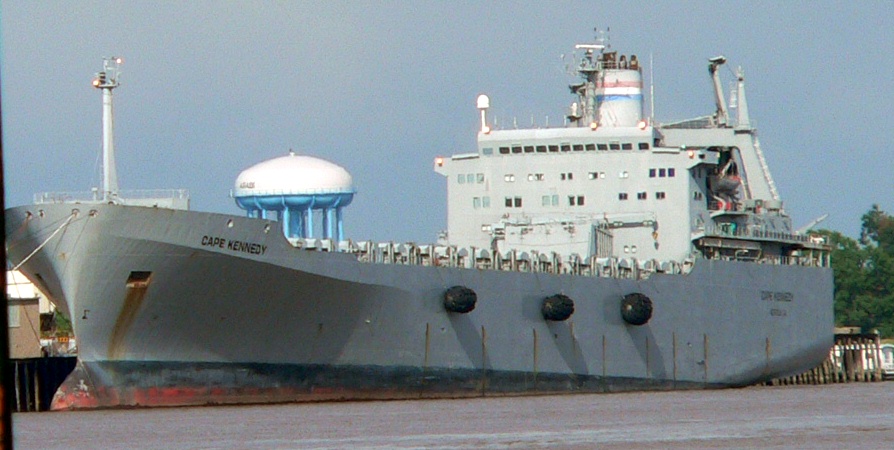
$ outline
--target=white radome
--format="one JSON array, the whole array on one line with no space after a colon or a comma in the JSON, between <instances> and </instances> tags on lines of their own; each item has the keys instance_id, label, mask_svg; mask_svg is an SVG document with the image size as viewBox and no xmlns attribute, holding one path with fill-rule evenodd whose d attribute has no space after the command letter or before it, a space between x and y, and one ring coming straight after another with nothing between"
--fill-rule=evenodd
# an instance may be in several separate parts
<instances>
[{"instance_id":1,"label":"white radome","mask_svg":"<svg viewBox=\"0 0 894 450\"><path fill-rule=\"evenodd\" d=\"M288 155L271 159L257 164L241 172L236 179L234 193L235 197L258 195L286 195L345 192L353 192L353 183L352 176L344 168L328 161L314 157L297 155L291 152Z\"/></svg>"}]
</instances>

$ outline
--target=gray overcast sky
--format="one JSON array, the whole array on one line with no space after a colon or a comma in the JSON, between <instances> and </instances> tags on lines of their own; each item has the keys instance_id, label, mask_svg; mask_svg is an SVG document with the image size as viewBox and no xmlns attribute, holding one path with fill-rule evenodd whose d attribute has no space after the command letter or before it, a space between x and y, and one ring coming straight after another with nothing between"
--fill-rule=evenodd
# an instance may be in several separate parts
<instances>
[{"instance_id":1,"label":"gray overcast sky","mask_svg":"<svg viewBox=\"0 0 894 450\"><path fill-rule=\"evenodd\" d=\"M26 204L39 191L87 191L100 182L101 95L89 85L104 56L124 56L122 86L116 90L116 144L121 189L189 188L195 210L240 213L228 194L238 173L257 162L287 153L289 148L341 164L352 173L359 193L345 215L347 236L356 239L434 241L437 231L446 228L445 180L431 170L434 157L474 150L477 116L475 96L488 93L494 114L503 123L558 122L571 100L560 54L571 52L573 44L592 40L594 26L611 28L610 43L619 52L654 58L656 119L672 121L711 113L713 104L706 59L719 54L745 69L750 110L777 186L797 227L826 212L832 215L822 226L857 236L860 216L875 202L890 213L894 208L894 160L891 156L891 137L894 16L889 2L621 2L536 1L528 2L335 2L186 2L6 1L0 2L4 158L7 206Z\"/></svg>"}]
</instances>

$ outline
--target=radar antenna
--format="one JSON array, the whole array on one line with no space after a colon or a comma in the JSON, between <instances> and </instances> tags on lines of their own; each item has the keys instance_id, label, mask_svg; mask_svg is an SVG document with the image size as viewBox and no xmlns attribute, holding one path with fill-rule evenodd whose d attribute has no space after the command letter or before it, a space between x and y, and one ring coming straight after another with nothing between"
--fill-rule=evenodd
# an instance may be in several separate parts
<instances>
[{"instance_id":1,"label":"radar antenna","mask_svg":"<svg viewBox=\"0 0 894 450\"><path fill-rule=\"evenodd\" d=\"M119 86L118 80L120 73L119 66L124 60L119 57L105 57L103 64L103 70L95 75L92 84L95 88L102 90L103 100L103 114L102 118L103 130L102 136L103 146L103 201L112 202L118 197L118 183L114 150L112 90Z\"/></svg>"}]
</instances>

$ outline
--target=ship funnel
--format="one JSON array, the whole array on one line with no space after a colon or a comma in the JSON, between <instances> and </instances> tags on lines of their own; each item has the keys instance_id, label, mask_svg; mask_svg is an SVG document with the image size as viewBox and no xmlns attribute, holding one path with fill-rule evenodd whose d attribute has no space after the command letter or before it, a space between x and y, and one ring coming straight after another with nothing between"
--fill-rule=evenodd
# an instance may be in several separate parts
<instances>
[{"instance_id":1,"label":"ship funnel","mask_svg":"<svg viewBox=\"0 0 894 450\"><path fill-rule=\"evenodd\" d=\"M636 127L643 119L642 73L639 61L635 55L617 57L616 52L601 54L602 71L597 74L595 95L598 108L598 124L602 127Z\"/></svg>"}]
</instances>

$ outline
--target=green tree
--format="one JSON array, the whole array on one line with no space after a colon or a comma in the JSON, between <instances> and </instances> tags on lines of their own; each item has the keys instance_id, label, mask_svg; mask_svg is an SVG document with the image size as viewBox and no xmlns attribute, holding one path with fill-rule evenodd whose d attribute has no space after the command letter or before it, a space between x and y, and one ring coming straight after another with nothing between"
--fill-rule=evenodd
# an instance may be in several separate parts
<instances>
[{"instance_id":1,"label":"green tree","mask_svg":"<svg viewBox=\"0 0 894 450\"><path fill-rule=\"evenodd\" d=\"M836 324L842 326L859 326L865 329L877 328L884 337L894 337L894 217L879 209L878 205L874 205L862 218L862 227L860 241L853 239L836 232L825 230L820 232L826 236L832 248L832 265L834 272L835 290L834 301Z\"/></svg>"}]
</instances>

